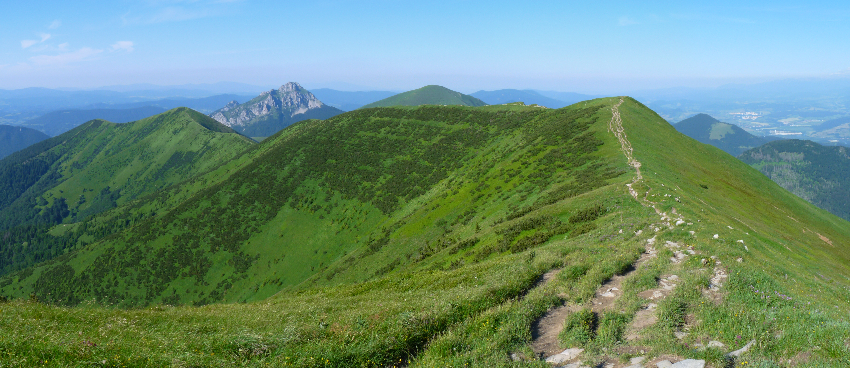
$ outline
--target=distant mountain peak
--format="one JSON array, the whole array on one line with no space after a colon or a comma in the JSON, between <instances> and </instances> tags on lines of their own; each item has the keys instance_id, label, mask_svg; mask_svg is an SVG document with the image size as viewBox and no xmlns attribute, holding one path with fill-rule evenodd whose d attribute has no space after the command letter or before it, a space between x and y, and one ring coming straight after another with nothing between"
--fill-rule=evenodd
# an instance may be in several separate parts
<instances>
[{"instance_id":1,"label":"distant mountain peak","mask_svg":"<svg viewBox=\"0 0 850 368\"><path fill-rule=\"evenodd\" d=\"M298 83L294 82L288 82L276 90L274 89L263 92L258 96L241 105L237 101L232 101L222 108L210 114L213 119L244 134L254 136L263 136L270 135L295 122L311 118L317 118L324 119L338 114L343 111L326 105Z\"/></svg>"},{"instance_id":2,"label":"distant mountain peak","mask_svg":"<svg viewBox=\"0 0 850 368\"><path fill-rule=\"evenodd\" d=\"M239 106L239 105L238 101L234 100L229 101L222 110L227 111L231 109Z\"/></svg>"},{"instance_id":3,"label":"distant mountain peak","mask_svg":"<svg viewBox=\"0 0 850 368\"><path fill-rule=\"evenodd\" d=\"M764 138L755 136L739 127L733 124L722 122L707 114L700 113L679 122L673 126L680 132L703 143L711 145L721 149L734 156L738 156L745 151L751 148L759 146L769 141Z\"/></svg>"},{"instance_id":4,"label":"distant mountain peak","mask_svg":"<svg viewBox=\"0 0 850 368\"><path fill-rule=\"evenodd\" d=\"M486 103L477 98L454 91L442 86L436 85L427 85L427 86L414 90L401 93L361 107L362 108L398 106L440 105L484 106Z\"/></svg>"}]
</instances>

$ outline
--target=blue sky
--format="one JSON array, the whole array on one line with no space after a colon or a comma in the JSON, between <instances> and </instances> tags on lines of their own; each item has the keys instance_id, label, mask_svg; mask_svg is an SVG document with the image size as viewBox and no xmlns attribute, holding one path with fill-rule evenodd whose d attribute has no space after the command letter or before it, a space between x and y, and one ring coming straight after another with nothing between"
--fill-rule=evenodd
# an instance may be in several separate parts
<instances>
[{"instance_id":1,"label":"blue sky","mask_svg":"<svg viewBox=\"0 0 850 368\"><path fill-rule=\"evenodd\" d=\"M464 92L509 88L603 93L678 86L697 87L795 77L826 77L847 74L850 67L850 6L845 2L776 2L716 1L712 2L652 1L463 1L441 2L385 1L265 1L251 0L43 1L9 2L0 15L0 89L35 87L68 87L87 88L121 84L150 83L164 85L228 81L274 87L295 80L310 88L406 90L436 83Z\"/></svg>"}]
</instances>

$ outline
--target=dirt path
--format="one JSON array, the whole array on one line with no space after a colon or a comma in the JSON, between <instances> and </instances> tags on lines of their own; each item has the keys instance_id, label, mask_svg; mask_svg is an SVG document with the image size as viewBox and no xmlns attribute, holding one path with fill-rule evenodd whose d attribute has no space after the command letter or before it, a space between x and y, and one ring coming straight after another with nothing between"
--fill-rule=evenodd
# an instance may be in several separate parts
<instances>
[{"instance_id":1,"label":"dirt path","mask_svg":"<svg viewBox=\"0 0 850 368\"><path fill-rule=\"evenodd\" d=\"M532 349L538 357L549 358L561 354L564 350L558 342L558 336L562 330L565 319L569 314L580 310L582 306L568 304L549 311L540 319L535 322L532 327ZM653 247L654 238L647 241L647 251L637 260L629 271L622 275L615 275L599 287L590 303L590 310L596 313L613 310L618 299L622 294L622 281L638 270L643 263L652 258L657 257L657 253Z\"/></svg>"},{"instance_id":2,"label":"dirt path","mask_svg":"<svg viewBox=\"0 0 850 368\"><path fill-rule=\"evenodd\" d=\"M671 216L660 210L657 204L648 198L652 189L645 181L641 171L642 164L634 157L634 150L624 130L619 106L625 101L621 99L612 108L612 116L607 128L617 139L629 165L635 169L635 177L626 185L631 196L645 207L652 207L661 220L651 227L658 231L660 226L671 228L684 223L684 219L673 208ZM545 357L548 362L560 364L580 360L581 349L576 348L564 350L559 344L557 336L562 330L565 319L569 314L579 310L581 306L569 304L549 311L532 325L532 349L538 357ZM622 281L639 269L644 262L657 256L655 245L656 237L647 239L646 250L629 271L622 275L615 275L600 286L589 304L592 312L599 313L614 310L618 299L622 294ZM657 322L655 303L670 294L678 282L678 275L669 274L662 277L657 288L645 291L639 295L650 301L644 309L638 312L627 330L626 340L638 340L641 331ZM692 250L679 249L679 243L665 242L664 246L670 248L675 253L670 262L675 263L681 262L689 255L693 254ZM636 188L647 188L643 195L639 194ZM615 362L613 366L620 366Z\"/></svg>"},{"instance_id":3,"label":"dirt path","mask_svg":"<svg viewBox=\"0 0 850 368\"><path fill-rule=\"evenodd\" d=\"M618 103L612 106L612 118L609 122L608 127L608 131L614 134L621 146L621 150L625 156L629 165L635 169L635 176L631 183L626 184L632 197L644 206L653 208L656 213L660 218L662 225L672 229L675 224L684 223L684 218L675 218L660 210L655 202L648 199L649 194L652 189L645 182L641 170L642 165L634 156L634 150L630 141L629 141L624 128L619 110L619 106L625 101L621 98ZM648 188L642 197L634 187L639 183L642 184Z\"/></svg>"}]
</instances>

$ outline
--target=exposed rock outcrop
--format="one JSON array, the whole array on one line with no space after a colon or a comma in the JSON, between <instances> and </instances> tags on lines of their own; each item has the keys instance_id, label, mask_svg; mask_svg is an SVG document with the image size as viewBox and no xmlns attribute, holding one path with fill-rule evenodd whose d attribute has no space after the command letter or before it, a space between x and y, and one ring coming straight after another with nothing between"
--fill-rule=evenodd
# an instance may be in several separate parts
<instances>
[{"instance_id":1,"label":"exposed rock outcrop","mask_svg":"<svg viewBox=\"0 0 850 368\"><path fill-rule=\"evenodd\" d=\"M343 112L342 111L326 105L319 100L310 92L294 82L289 82L277 89L263 92L257 97L241 105L237 101L232 101L222 108L210 114L212 118L246 135L259 136L270 135L298 121L312 118L325 119Z\"/></svg>"}]
</instances>

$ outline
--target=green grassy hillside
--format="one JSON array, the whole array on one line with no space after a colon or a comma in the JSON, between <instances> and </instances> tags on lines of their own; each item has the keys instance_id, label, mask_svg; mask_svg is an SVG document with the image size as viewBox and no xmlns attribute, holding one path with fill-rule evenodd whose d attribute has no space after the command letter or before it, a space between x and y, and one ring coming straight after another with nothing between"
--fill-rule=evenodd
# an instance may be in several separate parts
<instances>
[{"instance_id":1,"label":"green grassy hillside","mask_svg":"<svg viewBox=\"0 0 850 368\"><path fill-rule=\"evenodd\" d=\"M331 120L305 122L263 142L264 155L243 155L252 162L234 172L223 166L217 175L228 179L198 188L198 192L159 217L141 223L123 234L64 258L27 278L40 298L74 303L94 297L128 305L144 305L152 302L185 303L256 300L297 284L325 269L321 283L364 280L425 259L448 245L466 240L446 231L461 222L468 228L472 220L493 222L535 203L542 195L570 196L603 184L616 171L604 161L580 171L557 173L559 167L582 167L597 160L590 155L601 142L585 131L596 108L544 112L535 108L507 107L478 110L429 107L353 112ZM481 248L479 258L507 251L511 242ZM457 185L447 185L446 180L467 182L471 186L458 203ZM512 166L495 171L488 165L510 159ZM449 223L433 226L439 213ZM389 259L386 254L401 252L406 257ZM396 231L408 235L391 241ZM524 198L519 202L510 199L514 193ZM529 130L529 124L541 125L539 129ZM120 287L105 283L116 281Z\"/></svg>"},{"instance_id":2,"label":"green grassy hillside","mask_svg":"<svg viewBox=\"0 0 850 368\"><path fill-rule=\"evenodd\" d=\"M459 366L550 367L536 356L535 320L564 305L557 348L581 347L585 365L625 364L633 357L706 360L711 367L740 366L843 366L849 363L850 261L848 223L788 193L754 169L715 148L687 138L638 101L607 97L552 111L522 106L388 108L361 110L327 120L301 122L264 141L218 169L117 211L157 212L127 231L45 264L0 279L1 292L14 300L0 306L0 354L11 365L71 366L93 361L108 366L305 366L309 367L390 366L431 367ZM595 304L614 279L621 294L607 309ZM627 339L635 321L650 312L657 320ZM755 341L743 356L726 358L725 354L750 342ZM154 306L124 310L97 304L142 305L153 302ZM201 306L170 306L215 301L249 301ZM723 347L699 348L711 341ZM654 290L665 297L650 300ZM666 290L666 280L679 284Z\"/></svg>"},{"instance_id":3,"label":"green grassy hillside","mask_svg":"<svg viewBox=\"0 0 850 368\"><path fill-rule=\"evenodd\" d=\"M90 242L92 236L104 236L104 229L93 232L85 239L66 239L55 241L45 234L46 227L59 223L62 228L79 226L78 222L219 166L251 146L253 142L204 115L185 108L180 108L132 123L116 124L98 120L91 121L69 132L34 145L0 161L0 180L3 184L0 200L0 225L4 234L1 251L3 255L0 269L4 273L62 253L69 247L76 246L75 241ZM63 229L55 229L54 233L64 233Z\"/></svg>"},{"instance_id":4,"label":"green grassy hillside","mask_svg":"<svg viewBox=\"0 0 850 368\"><path fill-rule=\"evenodd\" d=\"M400 106L439 105L483 106L487 104L486 103L474 97L456 92L441 86L434 85L430 85L418 89L402 93L362 106L361 108Z\"/></svg>"},{"instance_id":5,"label":"green grassy hillside","mask_svg":"<svg viewBox=\"0 0 850 368\"><path fill-rule=\"evenodd\" d=\"M845 147L826 147L811 141L801 140L785 140L771 142L745 152L738 158L762 172L782 187L817 206L845 219L850 219L850 183L846 182L850 174L850 158Z\"/></svg>"},{"instance_id":6,"label":"green grassy hillside","mask_svg":"<svg viewBox=\"0 0 850 368\"><path fill-rule=\"evenodd\" d=\"M738 156L743 152L747 150L761 145L768 142L768 139L755 136L735 125L721 122L706 114L698 114L674 125L678 131L703 143L712 145L721 149L734 156Z\"/></svg>"}]
</instances>

